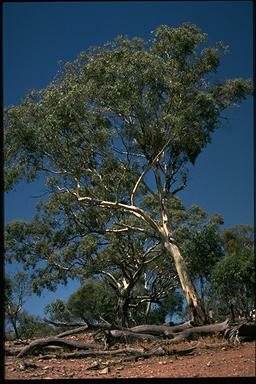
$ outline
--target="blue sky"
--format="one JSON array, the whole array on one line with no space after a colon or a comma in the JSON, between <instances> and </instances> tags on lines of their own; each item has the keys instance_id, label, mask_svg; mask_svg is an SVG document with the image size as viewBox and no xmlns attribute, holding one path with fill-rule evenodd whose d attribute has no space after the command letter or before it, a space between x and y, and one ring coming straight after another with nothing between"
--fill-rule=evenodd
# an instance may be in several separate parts
<instances>
[{"instance_id":1,"label":"blue sky","mask_svg":"<svg viewBox=\"0 0 256 384\"><path fill-rule=\"evenodd\" d=\"M80 51L85 51L89 46L101 45L121 34L131 37L138 36L148 39L151 31L161 24L177 27L183 22L195 23L201 30L209 35L208 44L211 45L220 40L230 46L230 54L224 57L216 78L220 80L237 77L253 78L253 20L252 1L242 1L156 1L132 2L126 1L106 2L67 2L3 3L3 45L4 105L19 104L28 90L45 87L55 76L59 68L59 61L65 62L74 60ZM210 213L218 213L223 216L226 227L244 223L253 224L253 117L252 98L248 98L238 109L225 111L224 116L228 118L220 129L214 134L212 142L199 157L195 166L191 169L188 188L180 195L186 206L196 203ZM29 220L33 216L36 200L35 195L39 195L43 186L38 182L31 185L22 182L16 187L16 191L6 194L4 202L6 223L17 219ZM43 315L42 307L59 297L66 299L70 293L78 287L79 283L73 283L66 287L61 287L54 293L45 291L41 297L33 296L28 299L25 307L30 313ZM12 265L7 271L15 271L16 266Z\"/></svg>"}]
</instances>

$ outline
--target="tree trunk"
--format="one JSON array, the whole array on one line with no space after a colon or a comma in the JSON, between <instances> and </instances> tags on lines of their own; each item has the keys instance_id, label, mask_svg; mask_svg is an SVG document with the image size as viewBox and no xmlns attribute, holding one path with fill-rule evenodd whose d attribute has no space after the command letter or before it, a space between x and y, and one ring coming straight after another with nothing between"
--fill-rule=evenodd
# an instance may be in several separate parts
<instances>
[{"instance_id":1,"label":"tree trunk","mask_svg":"<svg viewBox=\"0 0 256 384\"><path fill-rule=\"evenodd\" d=\"M169 241L170 236L166 237L166 235L164 241L164 246L167 251L171 256L174 261L177 272L185 298L189 307L190 317L191 321L196 325L202 325L208 323L208 318L206 314L199 298L197 294L194 286L188 274L186 264L177 245L174 243Z\"/></svg>"},{"instance_id":2,"label":"tree trunk","mask_svg":"<svg viewBox=\"0 0 256 384\"><path fill-rule=\"evenodd\" d=\"M20 336L17 328L16 321L15 320L11 318L11 322L15 333L16 339L19 339Z\"/></svg>"},{"instance_id":3,"label":"tree trunk","mask_svg":"<svg viewBox=\"0 0 256 384\"><path fill-rule=\"evenodd\" d=\"M129 299L128 299L125 297L120 296L119 298L118 296L117 309L117 324L122 327L127 327L129 326L128 321L128 311Z\"/></svg>"},{"instance_id":4,"label":"tree trunk","mask_svg":"<svg viewBox=\"0 0 256 384\"><path fill-rule=\"evenodd\" d=\"M205 291L204 278L202 274L200 274L199 279L200 279L200 283L201 297L201 303L205 311Z\"/></svg>"}]
</instances>

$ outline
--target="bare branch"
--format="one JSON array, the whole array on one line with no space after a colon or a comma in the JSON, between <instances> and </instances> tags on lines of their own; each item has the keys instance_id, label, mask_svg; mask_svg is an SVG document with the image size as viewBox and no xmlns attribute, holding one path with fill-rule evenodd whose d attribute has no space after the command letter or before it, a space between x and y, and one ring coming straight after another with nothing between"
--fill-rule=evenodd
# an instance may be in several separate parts
<instances>
[{"instance_id":1,"label":"bare branch","mask_svg":"<svg viewBox=\"0 0 256 384\"><path fill-rule=\"evenodd\" d=\"M118 148L112 147L115 152L116 150L116 152L124 155L128 155L136 157L141 157L145 158L145 155L140 153L136 153L123 151L119 150Z\"/></svg>"},{"instance_id":2,"label":"bare branch","mask_svg":"<svg viewBox=\"0 0 256 384\"><path fill-rule=\"evenodd\" d=\"M181 185L173 191L172 192L171 191L172 195L174 195L185 188L187 185L187 177L184 177L184 178Z\"/></svg>"},{"instance_id":3,"label":"bare branch","mask_svg":"<svg viewBox=\"0 0 256 384\"><path fill-rule=\"evenodd\" d=\"M103 208L109 208L120 209L128 212L141 219L148 224L158 232L160 232L160 229L157 223L145 212L140 208L133 205L127 205L122 203L107 201L102 200L86 196L83 197L79 195L78 191L68 191L76 197L79 202L84 202L89 204L91 203Z\"/></svg>"},{"instance_id":4,"label":"bare branch","mask_svg":"<svg viewBox=\"0 0 256 384\"><path fill-rule=\"evenodd\" d=\"M147 231L143 228L137 227L126 224L117 223L117 225L122 226L125 228L115 229L107 229L106 232L126 232L130 230L132 230L145 233Z\"/></svg>"},{"instance_id":5,"label":"bare branch","mask_svg":"<svg viewBox=\"0 0 256 384\"><path fill-rule=\"evenodd\" d=\"M69 193L70 192L68 188L66 187L61 187L57 185L56 187L58 191L63 193L64 192L68 192Z\"/></svg>"},{"instance_id":6,"label":"bare branch","mask_svg":"<svg viewBox=\"0 0 256 384\"><path fill-rule=\"evenodd\" d=\"M134 198L139 185L141 181L147 173L159 158L162 154L164 151L169 145L173 139L173 137L170 137L165 144L153 159L153 160L149 162L144 170L139 177L132 191L130 199L131 203L131 205L134 205Z\"/></svg>"},{"instance_id":7,"label":"bare branch","mask_svg":"<svg viewBox=\"0 0 256 384\"><path fill-rule=\"evenodd\" d=\"M145 258L150 252L154 251L154 250L159 244L159 242L157 242L157 243L148 248L142 256L142 258Z\"/></svg>"},{"instance_id":8,"label":"bare branch","mask_svg":"<svg viewBox=\"0 0 256 384\"><path fill-rule=\"evenodd\" d=\"M154 256L150 259L144 262L144 265L150 264L151 263L155 260L161 255L159 254L158 254Z\"/></svg>"},{"instance_id":9,"label":"bare branch","mask_svg":"<svg viewBox=\"0 0 256 384\"><path fill-rule=\"evenodd\" d=\"M107 229L106 232L109 233L113 233L126 232L130 229L128 228L124 228L120 229Z\"/></svg>"},{"instance_id":10,"label":"bare branch","mask_svg":"<svg viewBox=\"0 0 256 384\"><path fill-rule=\"evenodd\" d=\"M120 284L111 273L107 272L108 271L101 270L100 273L109 277L114 284L116 288L120 288Z\"/></svg>"}]
</instances>

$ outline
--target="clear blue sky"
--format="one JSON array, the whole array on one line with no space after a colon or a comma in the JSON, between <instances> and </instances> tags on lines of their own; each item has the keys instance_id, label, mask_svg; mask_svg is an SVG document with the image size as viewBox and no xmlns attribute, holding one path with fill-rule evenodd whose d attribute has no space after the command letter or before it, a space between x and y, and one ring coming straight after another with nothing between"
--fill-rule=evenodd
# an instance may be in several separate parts
<instances>
[{"instance_id":1,"label":"clear blue sky","mask_svg":"<svg viewBox=\"0 0 256 384\"><path fill-rule=\"evenodd\" d=\"M131 37L138 36L150 39L150 32L161 24L177 27L183 22L192 22L209 35L209 46L220 40L230 46L230 54L224 57L216 78L221 80L236 77L253 78L253 9L252 1L242 1L157 1L131 2L127 1L107 2L69 2L7 3L3 4L3 43L4 105L19 104L28 90L35 88L43 88L52 80L59 68L58 61L73 61L80 52L91 46L100 45L123 33ZM226 111L224 115L229 118L224 125L214 134L212 142L199 157L195 167L191 170L188 188L180 196L187 207L194 202L211 214L218 213L224 217L226 227L244 223L253 224L253 117L252 98L242 102L240 109ZM22 183L18 185L15 192L8 193L5 197L5 222L19 219L29 220L33 215L36 200L33 196L41 193L42 187L38 181L32 185ZM44 292L42 297L33 296L28 299L25 308L33 314L43 315L43 306L59 297L65 299L78 287L79 283L73 283L66 287L61 287L54 293ZM11 266L6 270L14 272L16 266Z\"/></svg>"}]
</instances>

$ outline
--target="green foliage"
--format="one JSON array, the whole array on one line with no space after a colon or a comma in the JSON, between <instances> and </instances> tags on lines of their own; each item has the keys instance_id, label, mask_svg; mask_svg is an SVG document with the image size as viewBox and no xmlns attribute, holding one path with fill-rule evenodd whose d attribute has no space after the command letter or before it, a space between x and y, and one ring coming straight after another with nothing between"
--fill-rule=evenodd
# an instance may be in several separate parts
<instances>
[{"instance_id":1,"label":"green foliage","mask_svg":"<svg viewBox=\"0 0 256 384\"><path fill-rule=\"evenodd\" d=\"M86 265L87 259L90 259L97 248L97 242L95 238L88 233L84 227L76 224L76 219L71 211L72 207L67 215L61 213L53 201L53 205L44 207L44 212L42 216L36 215L30 223L18 221L7 224L5 228L5 246L6 250L5 255L7 261L11 261L14 259L19 262L23 263L24 269L31 270L32 286L33 291L40 294L43 287L51 290L55 290L59 282L66 284L69 278L78 278L83 276L83 264ZM88 226L90 224L88 214ZM59 221L63 217L65 221Z\"/></svg>"},{"instance_id":2,"label":"green foliage","mask_svg":"<svg viewBox=\"0 0 256 384\"><path fill-rule=\"evenodd\" d=\"M254 307L255 301L255 263L254 244L253 240L254 236L254 229L248 225L237 225L234 227L226 229L223 233L223 240L226 251L226 255L215 264L212 272L210 296L213 304L216 308L216 312L222 318L230 314L230 307L233 305L235 316L244 316L248 317L250 310Z\"/></svg>"},{"instance_id":3,"label":"green foliage","mask_svg":"<svg viewBox=\"0 0 256 384\"><path fill-rule=\"evenodd\" d=\"M75 319L79 319L91 321L99 321L100 317L102 317L106 320L112 323L115 322L115 318L116 312L115 313L116 303L116 296L109 286L105 281L99 280L86 280L84 284L74 293L70 296L66 304L66 306L71 315Z\"/></svg>"},{"instance_id":4,"label":"green foliage","mask_svg":"<svg viewBox=\"0 0 256 384\"><path fill-rule=\"evenodd\" d=\"M117 305L117 296L106 280L99 280L87 279L81 287L77 291L70 295L66 303L59 299L45 307L45 312L51 320L59 322L85 321L96 322L101 320L102 318L114 325L117 321L117 315L116 311ZM174 313L178 313L182 307L182 296L176 292L170 292L163 298L158 300L158 304L151 304L150 309L147 314L147 303L142 303L129 309L129 315L131 324L157 323L159 324L164 323L167 315L171 317ZM137 286L133 293L133 300L138 296L143 293L143 290ZM134 306L137 301L131 301Z\"/></svg>"},{"instance_id":5,"label":"green foliage","mask_svg":"<svg viewBox=\"0 0 256 384\"><path fill-rule=\"evenodd\" d=\"M70 295L66 303L59 299L52 303L47 305L44 311L52 321L62 322L83 321L87 321L92 322L99 321L101 317L108 321L113 323L115 319L117 299L113 291L107 283L103 280L86 279L79 289Z\"/></svg>"},{"instance_id":6,"label":"green foliage","mask_svg":"<svg viewBox=\"0 0 256 384\"><path fill-rule=\"evenodd\" d=\"M72 184L72 176L78 179L83 178L83 187L85 191L110 199L115 196L117 188L120 195L124 194L133 179L132 170L136 171L135 162L118 155L114 148L120 135L125 140L126 150L143 154L147 159L151 159L171 136L170 148L173 160L186 156L193 164L204 146L209 142L211 133L217 126L220 112L253 91L250 80L232 79L222 83L210 85L206 75L217 70L223 49L221 44L200 51L198 46L206 41L207 35L201 33L195 25L183 24L179 29L161 25L153 33L153 39L147 42L137 38L131 40L122 36L102 47L80 54L74 63L68 63L63 69L63 73L45 89L31 91L19 106L11 106L5 110L5 150L6 188L11 188L23 175L29 181L33 180L39 172L57 171L51 175L52 183L59 185L60 179L65 186Z\"/></svg>"},{"instance_id":7,"label":"green foliage","mask_svg":"<svg viewBox=\"0 0 256 384\"><path fill-rule=\"evenodd\" d=\"M192 230L182 245L187 262L190 273L194 278L200 275L200 274L204 276L209 278L212 268L217 261L223 256L223 252L220 235L219 228L215 225L210 223L206 223L200 230Z\"/></svg>"},{"instance_id":8,"label":"green foliage","mask_svg":"<svg viewBox=\"0 0 256 384\"><path fill-rule=\"evenodd\" d=\"M244 316L248 317L249 311L253 308L255 300L255 274L254 253L251 251L243 251L238 253L228 254L215 265L212 274L212 288L211 297L220 315L230 316L230 309L231 303L234 307L235 316Z\"/></svg>"},{"instance_id":9,"label":"green foliage","mask_svg":"<svg viewBox=\"0 0 256 384\"><path fill-rule=\"evenodd\" d=\"M237 225L231 228L227 228L223 233L223 240L224 247L226 251L227 252L231 254L239 252L246 249L248 250L253 249L254 245L255 231L250 225L248 225L242 224L244 225Z\"/></svg>"},{"instance_id":10,"label":"green foliage","mask_svg":"<svg viewBox=\"0 0 256 384\"><path fill-rule=\"evenodd\" d=\"M19 337L22 339L34 338L47 337L56 334L56 330L51 326L47 324L38 316L31 315L25 312L23 312L20 317L19 320Z\"/></svg>"},{"instance_id":11,"label":"green foliage","mask_svg":"<svg viewBox=\"0 0 256 384\"><path fill-rule=\"evenodd\" d=\"M182 304L183 300L181 295L179 293L175 292L170 292L160 303L160 304L156 306L151 310L146 318L146 322L149 324L163 324L165 321L166 323L167 315L169 319L170 318L175 314L175 315L179 315L182 309Z\"/></svg>"},{"instance_id":12,"label":"green foliage","mask_svg":"<svg viewBox=\"0 0 256 384\"><path fill-rule=\"evenodd\" d=\"M17 272L14 276L5 275L5 300L4 304L5 312L5 325L6 331L10 325L14 331L13 337L25 339L35 337L42 337L54 334L54 329L50 326L42 321L40 317L31 315L23 309L24 304L27 297L31 292L30 282L28 274L24 272ZM6 335L10 338L11 334L7 331Z\"/></svg>"},{"instance_id":13,"label":"green foliage","mask_svg":"<svg viewBox=\"0 0 256 384\"><path fill-rule=\"evenodd\" d=\"M44 312L48 315L49 319L53 321L66 322L70 322L71 320L71 314L67 308L65 303L60 299L56 299L55 302L49 304L45 306Z\"/></svg>"},{"instance_id":14,"label":"green foliage","mask_svg":"<svg viewBox=\"0 0 256 384\"><path fill-rule=\"evenodd\" d=\"M173 202L171 200L171 212L172 222L174 226L174 231L177 241L186 261L189 272L192 278L195 279L201 275L205 278L209 278L213 266L223 255L223 249L220 229L220 225L224 223L222 217L217 214L210 216L206 212L196 205L193 205L187 209L185 209L180 200L176 197Z\"/></svg>"},{"instance_id":15,"label":"green foliage","mask_svg":"<svg viewBox=\"0 0 256 384\"><path fill-rule=\"evenodd\" d=\"M4 305L6 325L10 324L12 326L15 333L16 337L19 337L18 325L20 324L20 320L26 298L30 295L31 291L31 287L27 272L18 272L11 276L5 273L5 287L4 294L5 298Z\"/></svg>"}]
</instances>

